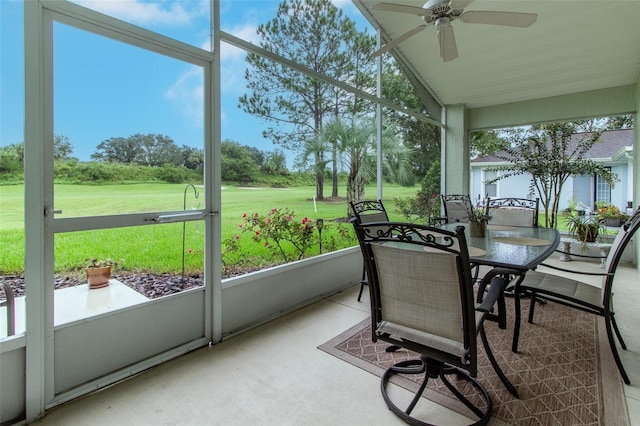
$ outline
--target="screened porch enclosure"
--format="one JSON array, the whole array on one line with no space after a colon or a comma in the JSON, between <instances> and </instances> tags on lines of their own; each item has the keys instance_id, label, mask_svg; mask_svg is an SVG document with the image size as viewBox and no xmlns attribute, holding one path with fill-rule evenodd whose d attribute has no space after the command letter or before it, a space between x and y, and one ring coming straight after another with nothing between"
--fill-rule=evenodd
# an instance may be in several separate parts
<instances>
[{"instance_id":1,"label":"screened porch enclosure","mask_svg":"<svg viewBox=\"0 0 640 426\"><path fill-rule=\"evenodd\" d=\"M396 105L377 94L313 70L309 64L297 63L261 47L241 31L225 26L225 5L215 0L207 3L208 26L196 28L208 42L200 44L92 9L91 3L81 5L59 0L35 0L24 3L24 151L24 241L25 294L18 303L19 325L14 336L0 337L0 423L33 422L50 409L202 347L216 344L360 283L362 269L361 251L355 246L223 280L222 231L238 223L224 223L220 214L226 208L221 173L221 147L226 129L249 122L248 112L231 121L221 100L234 74L224 67L240 56L255 55L300 76L312 77L351 97L367 101L363 110L381 129L383 108L394 108L414 120L422 120L441 128L442 193L468 193L470 184L469 131L559 120L631 114L637 123L640 109L640 71L637 67L627 83L609 87L599 84L577 87L575 92L536 97L529 88L520 100L509 96L483 104L477 99L448 97L455 80L473 81L473 69L455 68L450 80L432 79L411 60L417 48L409 43L392 53L430 113L426 115ZM193 183L200 196L194 198L184 185L175 185L171 197L155 195L143 186L95 186L74 201L54 164L53 140L59 128L74 129L74 110L67 105L92 111L93 120L83 124L103 131L104 141L114 136L119 122L166 107L164 99L175 94L155 79L156 69L175 69L175 80L188 81L191 96L169 115L158 116L155 129L136 128L135 133L161 135L164 121L188 121L192 132L188 141L202 151L202 179ZM129 292L116 277L98 304L91 299L98 295L81 286L54 290L55 272L64 266L83 263L88 256L108 257L132 245L139 248L134 258L124 259L124 265L155 261L157 240L174 249L161 266L176 277L188 270L199 270L198 286L153 299ZM369 2L355 1L348 7L357 8L368 24L379 31L378 45L391 38L399 23L372 11ZM102 86L113 87L113 96L124 98L122 109L105 111L92 91ZM385 191L379 164L376 194L367 194L367 199L394 197ZM66 35L83 41L85 56L64 44ZM634 206L640 199L640 179L634 174ZM140 72L126 72L128 61L137 61ZM490 72L499 78L504 67L496 62ZM118 86L126 81L137 89L128 93ZM635 130L633 151L638 152L640 136ZM76 86L63 83L62 76L76 80ZM117 196L116 206L100 205ZM99 242L88 248L85 238L93 238ZM103 46L116 55L103 58ZM634 6L628 14L640 16L640 9ZM634 244L635 258L640 252L640 244ZM540 6L540 21L548 12ZM382 155L379 133L377 149ZM533 9L537 2L524 2ZM635 170L640 170L636 153Z\"/></svg>"}]
</instances>

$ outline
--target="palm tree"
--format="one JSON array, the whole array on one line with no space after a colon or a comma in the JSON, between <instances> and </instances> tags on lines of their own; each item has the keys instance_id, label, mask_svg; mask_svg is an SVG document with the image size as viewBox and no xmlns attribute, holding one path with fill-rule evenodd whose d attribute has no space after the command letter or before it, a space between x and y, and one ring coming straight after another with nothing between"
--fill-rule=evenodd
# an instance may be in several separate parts
<instances>
[{"instance_id":1,"label":"palm tree","mask_svg":"<svg viewBox=\"0 0 640 426\"><path fill-rule=\"evenodd\" d=\"M362 201L365 196L364 192L366 183L376 179L376 131L374 122L370 120L358 120L354 118L349 124L339 119L332 120L324 125L319 135L319 143L337 152L342 169L348 171L346 195L348 203ZM384 174L390 181L406 184L413 181L409 159L410 151L397 141L395 127L391 125L385 128L382 137L383 162L382 166Z\"/></svg>"}]
</instances>

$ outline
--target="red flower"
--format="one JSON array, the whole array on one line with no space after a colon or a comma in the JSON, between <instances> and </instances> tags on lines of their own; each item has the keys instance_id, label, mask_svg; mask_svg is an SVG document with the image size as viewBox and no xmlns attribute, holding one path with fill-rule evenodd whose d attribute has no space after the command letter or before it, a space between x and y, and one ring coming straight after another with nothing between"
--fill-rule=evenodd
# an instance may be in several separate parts
<instances>
[{"instance_id":1,"label":"red flower","mask_svg":"<svg viewBox=\"0 0 640 426\"><path fill-rule=\"evenodd\" d=\"M241 216L244 218L246 218L247 214L248 213L245 213Z\"/></svg>"}]
</instances>

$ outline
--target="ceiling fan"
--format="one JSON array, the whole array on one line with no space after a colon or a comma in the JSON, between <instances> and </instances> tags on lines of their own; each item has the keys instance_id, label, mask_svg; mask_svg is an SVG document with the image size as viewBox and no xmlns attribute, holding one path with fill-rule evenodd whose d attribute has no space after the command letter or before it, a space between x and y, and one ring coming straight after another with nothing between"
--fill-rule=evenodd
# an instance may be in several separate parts
<instances>
[{"instance_id":1,"label":"ceiling fan","mask_svg":"<svg viewBox=\"0 0 640 426\"><path fill-rule=\"evenodd\" d=\"M374 56L378 56L388 51L402 42L427 28L432 23L437 30L440 49L440 55L444 62L450 61L458 57L458 52L451 22L457 19L465 23L487 24L527 28L537 21L537 13L526 13L491 11L472 11L464 12L464 8L468 6L473 0L429 0L421 7L390 3L378 3L371 8L377 10L410 14L421 16L425 23L416 27L392 40L373 53Z\"/></svg>"}]
</instances>

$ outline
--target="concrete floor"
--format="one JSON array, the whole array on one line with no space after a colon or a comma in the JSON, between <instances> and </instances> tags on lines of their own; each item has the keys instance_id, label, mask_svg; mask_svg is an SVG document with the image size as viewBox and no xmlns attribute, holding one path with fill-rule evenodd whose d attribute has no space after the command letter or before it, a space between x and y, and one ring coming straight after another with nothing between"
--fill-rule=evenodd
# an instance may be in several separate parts
<instances>
[{"instance_id":1,"label":"concrete floor","mask_svg":"<svg viewBox=\"0 0 640 426\"><path fill-rule=\"evenodd\" d=\"M321 351L316 347L367 317L369 309L368 294L360 303L356 301L358 285L345 291L255 329L209 348L203 348L154 368L129 380L51 410L46 417L35 423L39 425L92 426L109 425L353 425L400 425L404 423L389 411L380 395L379 378ZM616 281L616 303L619 323L629 348L622 356L634 386L624 386L632 425L640 425L640 327L636 327L640 302L640 272L628 266L620 269ZM437 424L468 424L470 420L432 403L426 410L431 411L431 420ZM574 262L579 268L596 269L597 265Z\"/></svg>"}]
</instances>

